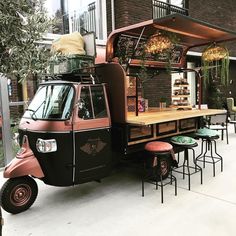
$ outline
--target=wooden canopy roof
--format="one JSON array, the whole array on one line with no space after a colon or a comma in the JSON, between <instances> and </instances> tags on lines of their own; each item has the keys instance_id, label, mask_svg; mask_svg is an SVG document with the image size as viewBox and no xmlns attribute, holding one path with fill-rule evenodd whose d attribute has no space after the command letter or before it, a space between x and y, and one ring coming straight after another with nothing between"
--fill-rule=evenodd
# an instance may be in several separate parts
<instances>
[{"instance_id":1,"label":"wooden canopy roof","mask_svg":"<svg viewBox=\"0 0 236 236\"><path fill-rule=\"evenodd\" d=\"M148 38L159 30L163 30L169 32L175 33L179 39L179 44L185 47L187 52L191 48L200 46L207 45L214 42L219 43L236 39L236 32L231 31L193 18L186 16L178 14L173 14L165 17L146 21L141 23L118 29L112 32L108 38L107 42L106 55L106 60L109 61L114 57L114 50L116 39L122 34L134 37L139 37L141 34L143 38Z\"/></svg>"}]
</instances>

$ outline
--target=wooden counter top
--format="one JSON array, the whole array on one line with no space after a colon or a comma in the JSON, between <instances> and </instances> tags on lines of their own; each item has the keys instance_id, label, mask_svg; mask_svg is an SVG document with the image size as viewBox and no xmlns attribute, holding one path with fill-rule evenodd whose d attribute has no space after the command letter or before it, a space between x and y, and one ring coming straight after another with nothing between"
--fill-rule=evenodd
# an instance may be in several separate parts
<instances>
[{"instance_id":1,"label":"wooden counter top","mask_svg":"<svg viewBox=\"0 0 236 236\"><path fill-rule=\"evenodd\" d=\"M184 119L196 117L206 116L209 115L222 114L226 113L226 110L214 109L204 109L198 110L200 109L186 110L179 110L168 108L161 110L157 108L150 108L148 111L144 112L139 112L139 116L135 116L134 112L129 112L127 116L127 123L131 124L140 125L147 125L165 122Z\"/></svg>"}]
</instances>

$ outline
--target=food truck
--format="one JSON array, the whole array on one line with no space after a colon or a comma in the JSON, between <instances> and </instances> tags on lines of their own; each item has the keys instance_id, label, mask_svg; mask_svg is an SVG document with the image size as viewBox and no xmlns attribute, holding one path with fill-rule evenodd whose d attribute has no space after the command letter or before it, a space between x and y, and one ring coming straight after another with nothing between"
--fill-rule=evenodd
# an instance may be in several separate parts
<instances>
[{"instance_id":1,"label":"food truck","mask_svg":"<svg viewBox=\"0 0 236 236\"><path fill-rule=\"evenodd\" d=\"M163 18L151 20L116 30L108 37L106 48L106 60L94 66L86 62L86 58L75 57L71 60L80 60L75 63L79 68L72 68L69 59L56 66L70 66L71 71L58 72L45 77L45 81L41 83L35 96L21 119L19 126L19 132L21 148L14 159L5 167L4 177L8 179L2 187L0 196L2 209L14 214L27 210L34 202L38 193L38 189L35 178L42 180L46 184L56 186L71 186L92 181L97 181L108 175L117 161L134 159L144 155L144 145L150 141L163 139L179 134L194 133L199 126L199 120L202 116L224 113L224 110L210 109L203 109L199 106L194 110L186 103L179 107L159 107L157 96L149 97L147 102L146 98L142 96L142 75L146 80L146 84L150 85L157 92L160 77L164 76L167 64L172 71L186 71L186 54L192 48L236 39L236 33L181 15L175 14ZM145 49L153 35L158 35L176 34L179 42L171 46L168 56L162 53L156 57ZM196 72L198 87L198 103L201 104L201 96L202 78L198 70L191 70ZM85 39L86 49L94 54L95 50L88 50L89 46ZM162 166L169 170L171 163ZM181 79L177 83L187 83Z\"/></svg>"}]
</instances>

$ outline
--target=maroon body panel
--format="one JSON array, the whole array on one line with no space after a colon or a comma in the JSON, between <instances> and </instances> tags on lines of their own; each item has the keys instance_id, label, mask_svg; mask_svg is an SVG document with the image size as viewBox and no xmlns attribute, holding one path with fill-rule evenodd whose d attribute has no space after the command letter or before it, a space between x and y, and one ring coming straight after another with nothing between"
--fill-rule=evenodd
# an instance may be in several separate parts
<instances>
[{"instance_id":1,"label":"maroon body panel","mask_svg":"<svg viewBox=\"0 0 236 236\"><path fill-rule=\"evenodd\" d=\"M61 131L61 132L70 131L72 130L72 125L70 121L57 121L39 120L34 120L26 118L22 118L19 125L19 128L23 130L26 129L26 130L39 131Z\"/></svg>"},{"instance_id":2,"label":"maroon body panel","mask_svg":"<svg viewBox=\"0 0 236 236\"><path fill-rule=\"evenodd\" d=\"M9 165L5 167L4 174L3 174L5 178L14 178L22 176L31 175L38 178L43 178L44 174L42 170L38 161L34 155L32 150L30 149L27 136L24 136L24 142L21 149L17 154L15 158L13 159Z\"/></svg>"}]
</instances>

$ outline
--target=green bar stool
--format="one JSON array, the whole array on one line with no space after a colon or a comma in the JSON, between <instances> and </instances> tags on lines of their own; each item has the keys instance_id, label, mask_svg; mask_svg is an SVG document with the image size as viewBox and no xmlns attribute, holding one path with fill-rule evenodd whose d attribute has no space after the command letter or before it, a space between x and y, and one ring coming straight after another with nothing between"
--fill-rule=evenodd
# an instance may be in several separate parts
<instances>
[{"instance_id":1,"label":"green bar stool","mask_svg":"<svg viewBox=\"0 0 236 236\"><path fill-rule=\"evenodd\" d=\"M203 162L203 168L205 168L205 164L207 163L212 164L213 168L213 175L215 178L215 175L216 163L220 162L221 170L222 173L223 169L223 159L221 155L219 153L218 155L216 141L219 137L218 132L214 130L212 130L208 128L200 128L202 129L198 129L196 133L196 138L198 138L202 140L201 145L201 152L196 158L196 162Z\"/></svg>"},{"instance_id":2,"label":"green bar stool","mask_svg":"<svg viewBox=\"0 0 236 236\"><path fill-rule=\"evenodd\" d=\"M194 148L198 146L198 145L195 139L192 138L187 136L176 136L171 138L171 142L174 146L174 149L176 149L178 153L178 163L179 161L179 152L183 151L184 153L184 160L182 164L176 168L172 168L174 169L171 171L183 174L183 180L185 177L186 174L188 177L188 188L190 191L191 187L191 175L195 174L198 172L200 172L200 180L202 185L203 181L202 168L198 165L197 164L195 156L195 152ZM193 151L192 152L192 157L193 165L190 165L189 160L189 150Z\"/></svg>"},{"instance_id":3,"label":"green bar stool","mask_svg":"<svg viewBox=\"0 0 236 236\"><path fill-rule=\"evenodd\" d=\"M156 186L157 190L159 185L161 188L161 203L163 203L163 187L168 184L172 184L174 181L175 187L175 195L177 195L177 182L176 178L172 175L172 171L171 170L173 149L172 145L166 142L158 141L152 141L154 142L150 142L145 145L145 150L151 155L146 155L144 159L144 170L142 180L142 195L144 198L144 183L147 182ZM150 156L151 164L150 162L148 166L148 156ZM167 181L163 180L167 179Z\"/></svg>"}]
</instances>

